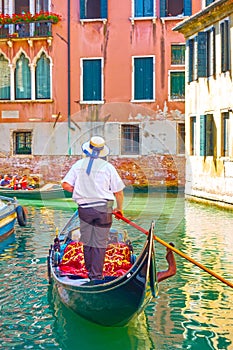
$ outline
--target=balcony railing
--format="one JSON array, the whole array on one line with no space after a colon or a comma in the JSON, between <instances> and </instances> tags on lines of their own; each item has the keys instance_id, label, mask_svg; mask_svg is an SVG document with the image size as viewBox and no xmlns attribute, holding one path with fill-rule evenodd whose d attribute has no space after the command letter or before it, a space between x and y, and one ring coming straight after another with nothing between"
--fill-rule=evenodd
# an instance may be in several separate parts
<instances>
[{"instance_id":1,"label":"balcony railing","mask_svg":"<svg viewBox=\"0 0 233 350\"><path fill-rule=\"evenodd\" d=\"M8 24L0 25L0 39L15 38L31 38L44 37L48 37L52 36L52 21L37 21L33 22L22 22L15 24Z\"/></svg>"}]
</instances>

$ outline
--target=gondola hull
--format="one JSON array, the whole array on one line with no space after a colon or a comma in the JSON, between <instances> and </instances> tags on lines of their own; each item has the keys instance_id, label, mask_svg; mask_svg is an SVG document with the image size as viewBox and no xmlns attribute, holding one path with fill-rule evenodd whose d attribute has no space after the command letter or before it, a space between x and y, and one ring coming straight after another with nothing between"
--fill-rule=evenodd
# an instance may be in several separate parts
<instances>
[{"instance_id":1,"label":"gondola hull","mask_svg":"<svg viewBox=\"0 0 233 350\"><path fill-rule=\"evenodd\" d=\"M21 190L23 189L15 190L8 189L5 187L1 187L0 185L0 195L9 197L11 198L16 197L19 199L36 200L40 200L61 199L70 198L72 197L72 193L63 190L60 186L56 186L55 188L45 189L41 188L43 189Z\"/></svg>"},{"instance_id":2,"label":"gondola hull","mask_svg":"<svg viewBox=\"0 0 233 350\"><path fill-rule=\"evenodd\" d=\"M2 196L0 196L0 242L6 239L7 238L14 232L15 226L16 221L23 226L25 226L26 222L26 217L22 215L23 211L22 207L18 205L17 201L14 199Z\"/></svg>"},{"instance_id":3,"label":"gondola hull","mask_svg":"<svg viewBox=\"0 0 233 350\"><path fill-rule=\"evenodd\" d=\"M133 318L142 311L145 306L157 293L157 284L155 266L155 259L153 239L152 231L148 236L143 250L131 269L124 275L118 278L110 277L105 277L105 281L95 282L79 278L72 279L75 276L68 276L61 274L58 268L53 265L52 256L54 251L51 251L48 261L49 265L49 273L52 284L53 282L54 293L58 293L62 302L80 316L92 322L106 326L121 326L125 325Z\"/></svg>"}]
</instances>

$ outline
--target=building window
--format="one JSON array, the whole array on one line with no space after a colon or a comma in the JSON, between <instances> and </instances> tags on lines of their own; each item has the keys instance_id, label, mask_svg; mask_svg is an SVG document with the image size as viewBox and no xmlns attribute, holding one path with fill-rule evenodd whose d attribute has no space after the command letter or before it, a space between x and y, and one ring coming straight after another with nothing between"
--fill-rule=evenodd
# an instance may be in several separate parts
<instances>
[{"instance_id":1,"label":"building window","mask_svg":"<svg viewBox=\"0 0 233 350\"><path fill-rule=\"evenodd\" d=\"M190 16L192 13L192 0L175 0L177 1L171 0L160 0L160 17L181 16Z\"/></svg>"},{"instance_id":2,"label":"building window","mask_svg":"<svg viewBox=\"0 0 233 350\"><path fill-rule=\"evenodd\" d=\"M48 10L49 12L49 0L36 0L35 3L35 12L38 13L41 11L47 12Z\"/></svg>"},{"instance_id":3,"label":"building window","mask_svg":"<svg viewBox=\"0 0 233 350\"><path fill-rule=\"evenodd\" d=\"M37 61L35 74L36 76L36 99L49 99L51 98L50 93L50 62L48 58L46 56L44 52Z\"/></svg>"},{"instance_id":4,"label":"building window","mask_svg":"<svg viewBox=\"0 0 233 350\"><path fill-rule=\"evenodd\" d=\"M106 19L107 17L107 0L80 0L80 19Z\"/></svg>"},{"instance_id":5,"label":"building window","mask_svg":"<svg viewBox=\"0 0 233 350\"><path fill-rule=\"evenodd\" d=\"M177 153L180 154L185 154L185 124L183 123L178 123L177 126L178 141L177 144L178 145L177 149Z\"/></svg>"},{"instance_id":6,"label":"building window","mask_svg":"<svg viewBox=\"0 0 233 350\"><path fill-rule=\"evenodd\" d=\"M150 56L152 57L134 57L133 60L133 100L138 101L154 101L155 97L154 80L155 79L154 74L154 57Z\"/></svg>"},{"instance_id":7,"label":"building window","mask_svg":"<svg viewBox=\"0 0 233 350\"><path fill-rule=\"evenodd\" d=\"M197 77L207 77L207 32L199 32L197 38Z\"/></svg>"},{"instance_id":8,"label":"building window","mask_svg":"<svg viewBox=\"0 0 233 350\"><path fill-rule=\"evenodd\" d=\"M222 140L222 148L221 155L225 157L229 156L230 144L230 125L229 112L226 112L222 113L222 136L221 134Z\"/></svg>"},{"instance_id":9,"label":"building window","mask_svg":"<svg viewBox=\"0 0 233 350\"><path fill-rule=\"evenodd\" d=\"M214 154L214 150L216 135L216 127L214 122L213 115L209 114L207 115L201 115L200 118L200 156L213 156Z\"/></svg>"},{"instance_id":10,"label":"building window","mask_svg":"<svg viewBox=\"0 0 233 350\"><path fill-rule=\"evenodd\" d=\"M9 100L10 98L10 72L9 63L2 54L1 56L0 54L0 100Z\"/></svg>"},{"instance_id":11,"label":"building window","mask_svg":"<svg viewBox=\"0 0 233 350\"><path fill-rule=\"evenodd\" d=\"M29 4L30 0L15 0L15 12L16 14L20 14L24 12L26 13L31 11L30 10Z\"/></svg>"},{"instance_id":12,"label":"building window","mask_svg":"<svg viewBox=\"0 0 233 350\"><path fill-rule=\"evenodd\" d=\"M6 0L0 0L0 12L1 14L5 14L9 13L9 4L6 3Z\"/></svg>"},{"instance_id":13,"label":"building window","mask_svg":"<svg viewBox=\"0 0 233 350\"><path fill-rule=\"evenodd\" d=\"M155 7L154 0L134 0L134 17L153 17L154 15L154 9Z\"/></svg>"},{"instance_id":14,"label":"building window","mask_svg":"<svg viewBox=\"0 0 233 350\"><path fill-rule=\"evenodd\" d=\"M13 151L15 155L27 155L32 154L32 132L30 131L18 131L13 133Z\"/></svg>"},{"instance_id":15,"label":"building window","mask_svg":"<svg viewBox=\"0 0 233 350\"><path fill-rule=\"evenodd\" d=\"M103 80L102 71L103 59L81 59L82 69L82 77L81 75L82 82L81 97L81 101L90 103L97 101L103 101Z\"/></svg>"},{"instance_id":16,"label":"building window","mask_svg":"<svg viewBox=\"0 0 233 350\"><path fill-rule=\"evenodd\" d=\"M20 100L51 99L51 62L44 52L37 60L35 67L29 62L29 60L23 52L20 56L15 63L13 60L13 64L10 64L3 54L0 54L0 100Z\"/></svg>"},{"instance_id":17,"label":"building window","mask_svg":"<svg viewBox=\"0 0 233 350\"><path fill-rule=\"evenodd\" d=\"M174 65L185 65L185 45L181 44L172 44L171 47L171 64Z\"/></svg>"},{"instance_id":18,"label":"building window","mask_svg":"<svg viewBox=\"0 0 233 350\"><path fill-rule=\"evenodd\" d=\"M29 66L29 61L25 56L24 54L21 54L19 59L18 59L16 63L15 78L15 98L18 99L31 99L31 74Z\"/></svg>"},{"instance_id":19,"label":"building window","mask_svg":"<svg viewBox=\"0 0 233 350\"><path fill-rule=\"evenodd\" d=\"M230 70L230 40L229 25L229 21L227 20L223 21L225 22L220 23L220 27L221 43L221 72L225 72Z\"/></svg>"},{"instance_id":20,"label":"building window","mask_svg":"<svg viewBox=\"0 0 233 350\"><path fill-rule=\"evenodd\" d=\"M207 76L209 77L216 74L216 54L215 35L215 29L214 26L211 30L207 31Z\"/></svg>"},{"instance_id":21,"label":"building window","mask_svg":"<svg viewBox=\"0 0 233 350\"><path fill-rule=\"evenodd\" d=\"M121 126L121 154L124 155L138 155L139 153L139 147L140 141L139 136L139 126L137 125L133 125L127 124Z\"/></svg>"},{"instance_id":22,"label":"building window","mask_svg":"<svg viewBox=\"0 0 233 350\"><path fill-rule=\"evenodd\" d=\"M170 71L170 90L169 99L172 100L184 100L185 98L185 71Z\"/></svg>"},{"instance_id":23,"label":"building window","mask_svg":"<svg viewBox=\"0 0 233 350\"><path fill-rule=\"evenodd\" d=\"M188 81L189 83L193 81L194 81L195 77L195 40L193 39L191 39L187 41L188 51Z\"/></svg>"},{"instance_id":24,"label":"building window","mask_svg":"<svg viewBox=\"0 0 233 350\"><path fill-rule=\"evenodd\" d=\"M196 117L191 117L190 120L190 155L197 155L197 148L196 127Z\"/></svg>"}]
</instances>

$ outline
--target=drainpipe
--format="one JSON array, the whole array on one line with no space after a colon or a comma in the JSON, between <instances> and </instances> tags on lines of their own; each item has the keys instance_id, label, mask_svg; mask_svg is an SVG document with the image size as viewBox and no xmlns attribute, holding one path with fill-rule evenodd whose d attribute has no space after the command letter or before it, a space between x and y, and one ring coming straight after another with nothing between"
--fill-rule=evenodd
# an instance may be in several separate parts
<instances>
[{"instance_id":1,"label":"drainpipe","mask_svg":"<svg viewBox=\"0 0 233 350\"><path fill-rule=\"evenodd\" d=\"M68 74L67 78L68 82L68 111L67 109L68 117L68 155L71 155L70 135L71 125L71 120L70 109L71 111L70 104L71 97L70 94L70 55L70 0L68 0L68 7L67 11L68 23L67 34L67 38L68 46L67 44L68 50L67 54L68 64Z\"/></svg>"}]
</instances>

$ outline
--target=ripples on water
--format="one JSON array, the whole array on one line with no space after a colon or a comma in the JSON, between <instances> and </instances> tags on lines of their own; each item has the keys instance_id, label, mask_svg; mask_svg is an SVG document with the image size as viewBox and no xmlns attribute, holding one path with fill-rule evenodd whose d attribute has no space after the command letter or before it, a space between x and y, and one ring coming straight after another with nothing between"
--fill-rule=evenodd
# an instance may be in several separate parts
<instances>
[{"instance_id":1,"label":"ripples on water","mask_svg":"<svg viewBox=\"0 0 233 350\"><path fill-rule=\"evenodd\" d=\"M46 259L49 247L53 239L56 227L62 228L71 212L71 208L60 208L28 206L28 224L26 228L16 226L16 233L0 245L0 298L1 336L0 349L17 349L106 350L124 349L129 350L155 350L193 349L198 350L233 349L233 290L204 271L179 256L176 256L178 271L174 277L159 284L159 297L149 304L144 312L125 328L106 328L91 324L75 315L59 302L47 282L47 274ZM232 233L233 213L231 212L186 202L180 197L157 194L158 195L126 197L125 215L142 227L148 230L152 220L155 221L156 234L165 241L175 243L175 247L210 269L232 282L233 256L233 237ZM146 237L129 226L128 231L136 247L136 251L139 252ZM156 242L157 263L159 270L166 269L165 248ZM115 228L124 228L122 222L114 221Z\"/></svg>"}]
</instances>

